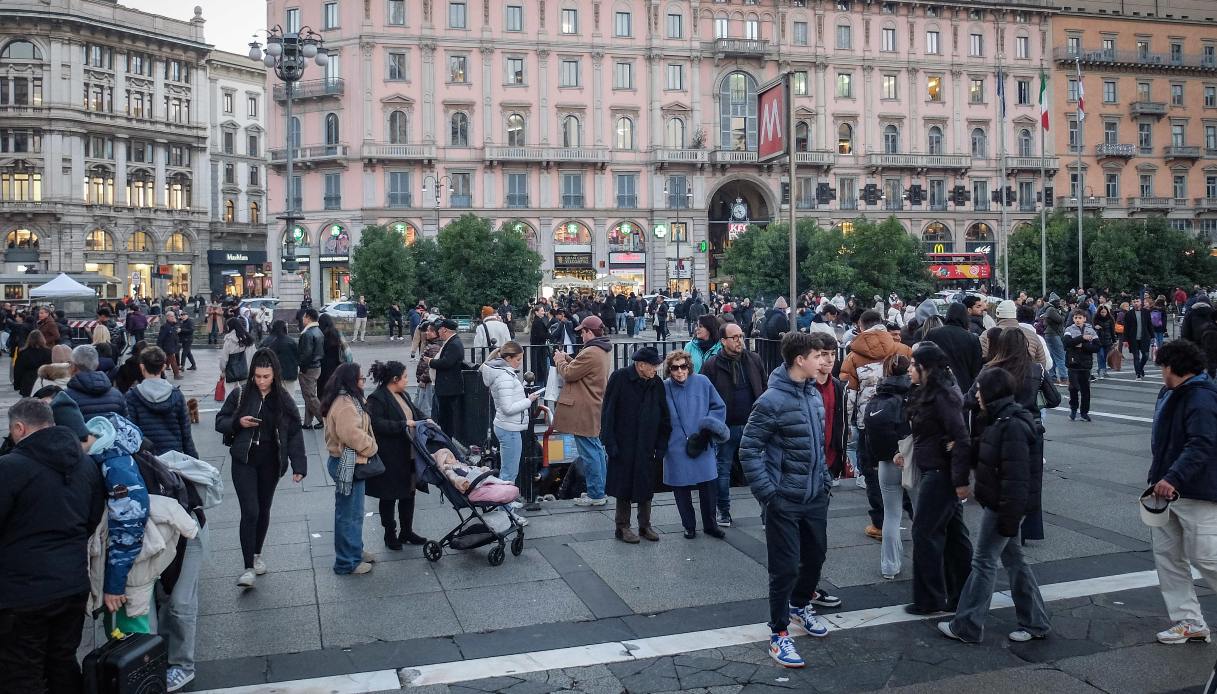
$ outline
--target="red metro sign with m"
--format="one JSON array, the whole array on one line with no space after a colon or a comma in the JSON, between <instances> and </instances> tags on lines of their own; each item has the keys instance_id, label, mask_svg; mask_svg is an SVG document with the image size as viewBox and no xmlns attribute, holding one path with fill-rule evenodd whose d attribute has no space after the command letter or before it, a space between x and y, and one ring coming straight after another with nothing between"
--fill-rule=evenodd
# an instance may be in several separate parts
<instances>
[{"instance_id":1,"label":"red metro sign with m","mask_svg":"<svg viewBox=\"0 0 1217 694\"><path fill-rule=\"evenodd\" d=\"M787 107L787 97L786 80L782 79L775 82L758 94L759 135L758 142L758 161L764 162L786 153L787 127L786 121Z\"/></svg>"}]
</instances>

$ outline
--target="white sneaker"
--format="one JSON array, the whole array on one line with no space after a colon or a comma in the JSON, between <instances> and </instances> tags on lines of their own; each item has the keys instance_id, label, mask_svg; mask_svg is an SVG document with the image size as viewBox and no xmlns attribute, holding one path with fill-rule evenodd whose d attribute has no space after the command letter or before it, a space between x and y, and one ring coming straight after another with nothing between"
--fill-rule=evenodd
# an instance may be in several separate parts
<instances>
[{"instance_id":1,"label":"white sneaker","mask_svg":"<svg viewBox=\"0 0 1217 694\"><path fill-rule=\"evenodd\" d=\"M251 570L247 570L238 578L237 585L244 588L250 588L254 587L256 579L255 571Z\"/></svg>"},{"instance_id":2,"label":"white sneaker","mask_svg":"<svg viewBox=\"0 0 1217 694\"><path fill-rule=\"evenodd\" d=\"M254 555L253 570L256 575L263 575L267 573L267 568L265 562L262 560L261 555Z\"/></svg>"},{"instance_id":3,"label":"white sneaker","mask_svg":"<svg viewBox=\"0 0 1217 694\"><path fill-rule=\"evenodd\" d=\"M574 500L574 504L578 506L603 506L607 504L607 497L603 497L596 499L589 497L586 492Z\"/></svg>"},{"instance_id":4,"label":"white sneaker","mask_svg":"<svg viewBox=\"0 0 1217 694\"><path fill-rule=\"evenodd\" d=\"M1209 627L1202 625L1198 625L1186 620L1177 623L1170 628L1161 632L1156 635L1158 642L1170 645L1181 644L1193 641L1209 643L1211 639Z\"/></svg>"},{"instance_id":5,"label":"white sneaker","mask_svg":"<svg viewBox=\"0 0 1217 694\"><path fill-rule=\"evenodd\" d=\"M170 693L178 691L195 679L195 672L189 672L180 667L172 666L167 669L166 678L167 687L165 691Z\"/></svg>"},{"instance_id":6,"label":"white sneaker","mask_svg":"<svg viewBox=\"0 0 1217 694\"><path fill-rule=\"evenodd\" d=\"M866 489L867 485L864 477L860 475L855 478L855 483L857 488L862 489Z\"/></svg>"},{"instance_id":7,"label":"white sneaker","mask_svg":"<svg viewBox=\"0 0 1217 694\"><path fill-rule=\"evenodd\" d=\"M521 526L526 526L530 523L527 518L517 513L513 509L508 509L507 512L514 518L516 523Z\"/></svg>"}]
</instances>

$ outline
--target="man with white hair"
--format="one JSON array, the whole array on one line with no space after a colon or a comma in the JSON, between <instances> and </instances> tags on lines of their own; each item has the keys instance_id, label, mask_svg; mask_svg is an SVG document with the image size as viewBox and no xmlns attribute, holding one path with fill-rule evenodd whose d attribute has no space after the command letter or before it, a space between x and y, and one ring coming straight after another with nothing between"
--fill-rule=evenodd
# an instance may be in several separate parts
<instances>
[{"instance_id":1,"label":"man with white hair","mask_svg":"<svg viewBox=\"0 0 1217 694\"><path fill-rule=\"evenodd\" d=\"M99 362L99 357L95 347L91 345L81 345L74 348L71 355L70 370L71 376L65 391L77 404L85 421L94 417L111 413L126 417L128 413L125 397L114 387L106 374L96 370Z\"/></svg>"}]
</instances>

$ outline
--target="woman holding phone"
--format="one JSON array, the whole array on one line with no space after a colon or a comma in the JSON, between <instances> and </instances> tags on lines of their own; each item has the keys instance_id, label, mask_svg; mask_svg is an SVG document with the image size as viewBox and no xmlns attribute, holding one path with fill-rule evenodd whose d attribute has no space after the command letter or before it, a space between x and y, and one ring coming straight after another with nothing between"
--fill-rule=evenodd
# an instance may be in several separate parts
<instances>
[{"instance_id":1,"label":"woman holding phone","mask_svg":"<svg viewBox=\"0 0 1217 694\"><path fill-rule=\"evenodd\" d=\"M253 588L257 575L264 575L268 569L261 556L270 520L270 511L277 483L291 465L294 482L299 483L307 473L307 459L303 441L299 411L291 396L283 386L278 359L272 350L263 347L255 352L251 361L248 380L230 392L215 420L216 431L222 434L232 458L231 474L240 509L239 536L245 570L236 582L243 588Z\"/></svg>"}]
</instances>

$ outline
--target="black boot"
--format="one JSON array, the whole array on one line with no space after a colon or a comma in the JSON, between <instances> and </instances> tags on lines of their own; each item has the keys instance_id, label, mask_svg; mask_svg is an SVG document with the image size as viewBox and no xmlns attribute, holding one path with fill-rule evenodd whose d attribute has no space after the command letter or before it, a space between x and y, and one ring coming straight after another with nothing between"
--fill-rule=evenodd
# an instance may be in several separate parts
<instances>
[{"instance_id":1,"label":"black boot","mask_svg":"<svg viewBox=\"0 0 1217 694\"><path fill-rule=\"evenodd\" d=\"M403 550L403 545L396 532L396 524L384 526L385 533L384 536L384 541L385 547L391 550L398 551Z\"/></svg>"},{"instance_id":2,"label":"black boot","mask_svg":"<svg viewBox=\"0 0 1217 694\"><path fill-rule=\"evenodd\" d=\"M398 500L400 521L402 530L399 536L399 543L407 543L413 545L422 545L427 542L426 538L413 533L412 528L415 500L414 496L411 496Z\"/></svg>"}]
</instances>

